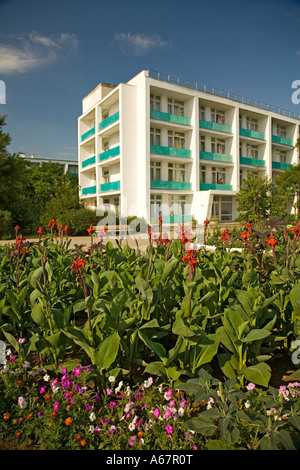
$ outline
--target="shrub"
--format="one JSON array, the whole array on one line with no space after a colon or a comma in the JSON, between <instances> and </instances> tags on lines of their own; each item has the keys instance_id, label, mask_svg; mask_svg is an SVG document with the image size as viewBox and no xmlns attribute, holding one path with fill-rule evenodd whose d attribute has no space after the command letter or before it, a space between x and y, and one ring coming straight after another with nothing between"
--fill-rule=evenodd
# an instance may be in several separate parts
<instances>
[{"instance_id":1,"label":"shrub","mask_svg":"<svg viewBox=\"0 0 300 470\"><path fill-rule=\"evenodd\" d=\"M11 229L11 214L9 211L1 210L0 211L0 238L4 239L5 238L10 235Z\"/></svg>"}]
</instances>

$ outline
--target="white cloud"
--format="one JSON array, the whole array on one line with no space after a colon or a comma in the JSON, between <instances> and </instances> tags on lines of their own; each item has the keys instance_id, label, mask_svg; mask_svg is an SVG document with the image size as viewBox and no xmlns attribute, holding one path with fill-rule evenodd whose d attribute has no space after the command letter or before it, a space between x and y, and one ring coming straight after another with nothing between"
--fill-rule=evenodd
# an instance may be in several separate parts
<instances>
[{"instance_id":1,"label":"white cloud","mask_svg":"<svg viewBox=\"0 0 300 470\"><path fill-rule=\"evenodd\" d=\"M132 34L130 32L126 33L115 33L115 39L119 45L122 53L130 55L139 56L147 54L151 50L159 48L169 48L172 44L172 40L164 40L158 35L148 35L141 33L136 34Z\"/></svg>"},{"instance_id":2,"label":"white cloud","mask_svg":"<svg viewBox=\"0 0 300 470\"><path fill-rule=\"evenodd\" d=\"M9 43L0 42L0 73L5 74L24 73L38 67L54 62L69 53L77 47L78 41L76 35L73 34L63 33L55 37L44 36L36 32L33 32L27 35L13 37L9 37Z\"/></svg>"}]
</instances>

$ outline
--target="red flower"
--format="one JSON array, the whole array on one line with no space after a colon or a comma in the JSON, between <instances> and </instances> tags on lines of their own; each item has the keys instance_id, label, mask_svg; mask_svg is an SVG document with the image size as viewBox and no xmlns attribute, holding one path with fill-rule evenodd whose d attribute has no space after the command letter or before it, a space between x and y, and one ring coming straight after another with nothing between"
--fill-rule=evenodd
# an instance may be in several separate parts
<instances>
[{"instance_id":1,"label":"red flower","mask_svg":"<svg viewBox=\"0 0 300 470\"><path fill-rule=\"evenodd\" d=\"M208 226L210 222L210 220L206 219L205 219L204 224L206 228Z\"/></svg>"},{"instance_id":2,"label":"red flower","mask_svg":"<svg viewBox=\"0 0 300 470\"><path fill-rule=\"evenodd\" d=\"M43 226L42 226L40 226L37 232L40 236L43 232L44 228Z\"/></svg>"},{"instance_id":3,"label":"red flower","mask_svg":"<svg viewBox=\"0 0 300 470\"><path fill-rule=\"evenodd\" d=\"M15 244L16 248L21 249L23 248L23 243L25 240L25 238L21 235L19 235L16 239Z\"/></svg>"},{"instance_id":4,"label":"red flower","mask_svg":"<svg viewBox=\"0 0 300 470\"><path fill-rule=\"evenodd\" d=\"M279 245L279 243L273 236L273 235L272 233L270 238L266 240L266 243L270 246L274 246Z\"/></svg>"},{"instance_id":5,"label":"red flower","mask_svg":"<svg viewBox=\"0 0 300 470\"><path fill-rule=\"evenodd\" d=\"M297 240L300 236L300 222L298 222L295 228L294 226L291 230L292 234L294 234L294 235Z\"/></svg>"},{"instance_id":6,"label":"red flower","mask_svg":"<svg viewBox=\"0 0 300 470\"><path fill-rule=\"evenodd\" d=\"M106 226L104 226L104 232L106 233L108 231L108 227Z\"/></svg>"},{"instance_id":7,"label":"red flower","mask_svg":"<svg viewBox=\"0 0 300 470\"><path fill-rule=\"evenodd\" d=\"M251 235L250 232L248 232L244 231L241 235L241 237L244 242L244 244Z\"/></svg>"},{"instance_id":8,"label":"red flower","mask_svg":"<svg viewBox=\"0 0 300 470\"><path fill-rule=\"evenodd\" d=\"M250 222L246 222L245 226L248 231L251 231L252 230L252 226Z\"/></svg>"},{"instance_id":9,"label":"red flower","mask_svg":"<svg viewBox=\"0 0 300 470\"><path fill-rule=\"evenodd\" d=\"M221 237L222 242L226 244L230 239L229 233L229 229L227 227L222 233L220 239Z\"/></svg>"},{"instance_id":10,"label":"red flower","mask_svg":"<svg viewBox=\"0 0 300 470\"><path fill-rule=\"evenodd\" d=\"M17 225L13 228L17 231L20 230L20 226Z\"/></svg>"},{"instance_id":11,"label":"red flower","mask_svg":"<svg viewBox=\"0 0 300 470\"><path fill-rule=\"evenodd\" d=\"M67 232L69 228L69 227L67 224L64 228L64 232L67 233Z\"/></svg>"},{"instance_id":12,"label":"red flower","mask_svg":"<svg viewBox=\"0 0 300 470\"><path fill-rule=\"evenodd\" d=\"M88 232L90 236L94 234L92 233L95 233L95 230L92 226L91 224L89 229L87 229L87 233Z\"/></svg>"},{"instance_id":13,"label":"red flower","mask_svg":"<svg viewBox=\"0 0 300 470\"><path fill-rule=\"evenodd\" d=\"M61 224L57 226L58 231L62 231L63 230L63 226Z\"/></svg>"},{"instance_id":14,"label":"red flower","mask_svg":"<svg viewBox=\"0 0 300 470\"><path fill-rule=\"evenodd\" d=\"M191 250L186 250L186 254L182 259L183 262L186 262L187 266L190 266L193 272L198 263L198 250L194 250L190 249Z\"/></svg>"},{"instance_id":15,"label":"red flower","mask_svg":"<svg viewBox=\"0 0 300 470\"><path fill-rule=\"evenodd\" d=\"M78 273L79 271L80 273L82 272L82 268L84 268L86 264L85 261L78 257L76 261L72 260L72 266L69 268L73 271Z\"/></svg>"},{"instance_id":16,"label":"red flower","mask_svg":"<svg viewBox=\"0 0 300 470\"><path fill-rule=\"evenodd\" d=\"M51 219L49 223L48 224L49 227L54 228L55 226L55 219Z\"/></svg>"}]
</instances>

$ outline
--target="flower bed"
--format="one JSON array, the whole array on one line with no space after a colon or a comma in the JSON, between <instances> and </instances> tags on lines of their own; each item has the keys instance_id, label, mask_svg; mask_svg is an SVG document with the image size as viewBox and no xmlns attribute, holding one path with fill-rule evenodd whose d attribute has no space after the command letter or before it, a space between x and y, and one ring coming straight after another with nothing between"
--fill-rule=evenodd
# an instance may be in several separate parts
<instances>
[{"instance_id":1,"label":"flower bed","mask_svg":"<svg viewBox=\"0 0 300 470\"><path fill-rule=\"evenodd\" d=\"M178 239L170 240L162 231L154 238L149 227L149 245L144 255L125 244L106 242L106 231L100 232L97 244L94 229L89 227L90 246L71 250L62 226L57 240L52 239L56 221L50 221L51 236L44 236L41 229L39 243L29 244L16 229L16 243L0 248L0 285L1 335L9 351L6 364L1 373L1 437L11 439L19 446L34 445L44 449L131 449L155 449L272 448L300 448L297 436L299 429L298 369L297 341L299 333L300 261L298 253L300 230L299 224L289 232L286 227L271 221L264 228L256 229L248 225L239 233L226 230L219 234L215 251L197 248L184 226L179 227ZM271 386L273 366L281 359L287 362L290 375L288 383ZM242 249L233 251L237 238ZM111 376L116 380L110 385Z\"/></svg>"}]
</instances>

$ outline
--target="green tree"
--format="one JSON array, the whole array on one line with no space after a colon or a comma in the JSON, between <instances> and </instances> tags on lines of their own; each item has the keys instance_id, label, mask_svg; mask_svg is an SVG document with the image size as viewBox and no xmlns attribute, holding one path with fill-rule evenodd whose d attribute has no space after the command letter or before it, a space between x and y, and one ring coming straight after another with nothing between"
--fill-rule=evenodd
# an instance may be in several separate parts
<instances>
[{"instance_id":1,"label":"green tree","mask_svg":"<svg viewBox=\"0 0 300 470\"><path fill-rule=\"evenodd\" d=\"M299 218L300 210L300 164L294 165L289 169L281 173L276 179L276 184L280 193L285 199L287 204L288 204L294 208L294 212L297 218Z\"/></svg>"},{"instance_id":2,"label":"green tree","mask_svg":"<svg viewBox=\"0 0 300 470\"><path fill-rule=\"evenodd\" d=\"M247 179L243 180L243 184L236 196L238 204L237 210L241 213L236 220L247 221L257 224L265 219L280 217L286 215L286 202L279 191L275 189L273 182L266 177L265 178L248 173Z\"/></svg>"}]
</instances>

